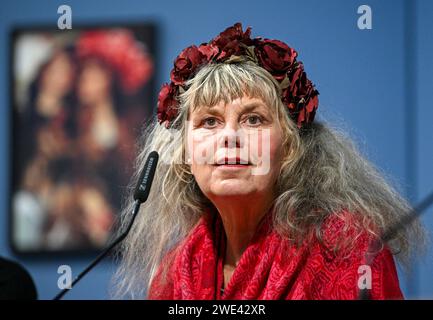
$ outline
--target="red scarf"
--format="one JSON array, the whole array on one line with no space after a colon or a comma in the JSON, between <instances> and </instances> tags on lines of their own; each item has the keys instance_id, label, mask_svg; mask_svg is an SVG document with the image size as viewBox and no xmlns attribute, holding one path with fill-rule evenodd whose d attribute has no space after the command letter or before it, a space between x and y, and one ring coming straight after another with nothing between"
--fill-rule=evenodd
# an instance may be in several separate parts
<instances>
[{"instance_id":1,"label":"red scarf","mask_svg":"<svg viewBox=\"0 0 433 320\"><path fill-rule=\"evenodd\" d=\"M342 229L343 223L341 219L334 217L325 224L324 241L312 240L297 248L289 241L278 235L271 227L272 216L269 212L261 221L254 236L241 257L223 293L221 291L223 284L223 268L226 238L221 218L218 213L206 212L185 241L169 254L163 262L169 266L168 276L163 279L160 267L153 280L148 295L149 299L185 300L254 299L358 299L358 282L360 277L359 266L364 264L364 255L368 247L369 241L366 235L357 239L355 247L346 255L335 255L332 249L337 235ZM386 247L376 257L371 267L371 299L399 299L403 298L399 287L397 273L392 255Z\"/></svg>"}]
</instances>

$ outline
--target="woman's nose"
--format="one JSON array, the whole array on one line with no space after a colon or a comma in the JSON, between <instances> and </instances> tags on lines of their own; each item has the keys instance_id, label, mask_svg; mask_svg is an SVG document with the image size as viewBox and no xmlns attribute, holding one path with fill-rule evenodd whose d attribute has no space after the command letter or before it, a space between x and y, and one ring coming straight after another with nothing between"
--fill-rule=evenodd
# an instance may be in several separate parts
<instances>
[{"instance_id":1,"label":"woman's nose","mask_svg":"<svg viewBox=\"0 0 433 320\"><path fill-rule=\"evenodd\" d=\"M244 139L242 131L238 126L237 124L231 124L227 123L221 130L220 135L220 141L219 145L224 147L227 148L240 148L242 147L244 143Z\"/></svg>"}]
</instances>

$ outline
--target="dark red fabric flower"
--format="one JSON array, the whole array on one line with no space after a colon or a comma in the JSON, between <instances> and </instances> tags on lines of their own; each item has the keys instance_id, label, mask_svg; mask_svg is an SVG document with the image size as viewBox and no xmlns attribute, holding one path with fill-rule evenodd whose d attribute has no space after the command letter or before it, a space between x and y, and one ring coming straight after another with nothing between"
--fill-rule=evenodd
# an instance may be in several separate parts
<instances>
[{"instance_id":1,"label":"dark red fabric flower","mask_svg":"<svg viewBox=\"0 0 433 320\"><path fill-rule=\"evenodd\" d=\"M250 37L251 29L249 26L245 32L243 32L241 23L237 23L233 26L228 28L212 40L210 44L219 48L220 52L216 59L217 63L233 55L241 56L245 51L245 46L249 46L253 44L253 41Z\"/></svg>"},{"instance_id":2,"label":"dark red fabric flower","mask_svg":"<svg viewBox=\"0 0 433 320\"><path fill-rule=\"evenodd\" d=\"M281 81L286 77L286 74L293 65L295 61L297 56L297 52L286 44L278 40L273 40L267 39L263 40L255 39L255 53L259 62L261 66L272 74L276 80Z\"/></svg>"},{"instance_id":3,"label":"dark red fabric flower","mask_svg":"<svg viewBox=\"0 0 433 320\"><path fill-rule=\"evenodd\" d=\"M310 80L308 79L301 62L297 62L296 68L289 73L290 86L283 91L283 102L285 102L288 107L293 120L296 122L299 128L305 123L312 122L314 119L315 113L318 106L318 92Z\"/></svg>"},{"instance_id":4,"label":"dark red fabric flower","mask_svg":"<svg viewBox=\"0 0 433 320\"><path fill-rule=\"evenodd\" d=\"M202 54L206 56L208 62L212 60L218 55L219 51L218 47L215 46L211 44L204 43L200 45L198 49Z\"/></svg>"},{"instance_id":5,"label":"dark red fabric flower","mask_svg":"<svg viewBox=\"0 0 433 320\"><path fill-rule=\"evenodd\" d=\"M188 47L181 52L179 56L175 59L174 63L174 67L171 72L171 81L176 85L183 85L186 80L192 75L193 75L199 66L207 61L207 56L201 52L207 52L204 50L200 50L194 45L189 47Z\"/></svg>"},{"instance_id":6,"label":"dark red fabric flower","mask_svg":"<svg viewBox=\"0 0 433 320\"><path fill-rule=\"evenodd\" d=\"M165 123L166 127L168 127L170 122L176 117L178 111L177 108L177 102L175 98L177 96L178 90L176 86L172 83L168 84L166 82L161 88L158 98L157 115L160 123Z\"/></svg>"}]
</instances>

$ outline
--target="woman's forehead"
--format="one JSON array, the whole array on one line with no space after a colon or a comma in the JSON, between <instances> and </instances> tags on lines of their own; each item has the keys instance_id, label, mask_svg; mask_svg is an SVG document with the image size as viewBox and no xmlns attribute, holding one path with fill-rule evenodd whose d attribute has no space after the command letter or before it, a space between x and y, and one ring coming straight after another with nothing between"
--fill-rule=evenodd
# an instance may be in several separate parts
<instances>
[{"instance_id":1,"label":"woman's forehead","mask_svg":"<svg viewBox=\"0 0 433 320\"><path fill-rule=\"evenodd\" d=\"M265 110L269 109L269 107L266 102L265 102L260 98L253 98L245 96L240 98L229 101L221 100L216 104L210 106L208 105L200 105L194 108L192 108L191 113L199 113L213 111L221 111L228 107L229 108L235 108L244 111L251 111L255 109L260 109Z\"/></svg>"}]
</instances>

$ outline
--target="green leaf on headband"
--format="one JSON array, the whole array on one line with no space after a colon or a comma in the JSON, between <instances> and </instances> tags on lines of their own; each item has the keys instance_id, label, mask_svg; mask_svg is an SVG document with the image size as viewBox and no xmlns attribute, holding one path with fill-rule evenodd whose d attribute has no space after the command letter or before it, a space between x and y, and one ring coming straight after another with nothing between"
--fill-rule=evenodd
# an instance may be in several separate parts
<instances>
[{"instance_id":1,"label":"green leaf on headband","mask_svg":"<svg viewBox=\"0 0 433 320\"><path fill-rule=\"evenodd\" d=\"M250 59L252 61L257 64L258 64L258 60L255 54L254 48L256 47L253 46L247 46L246 49L246 53L247 55Z\"/></svg>"},{"instance_id":2,"label":"green leaf on headband","mask_svg":"<svg viewBox=\"0 0 433 320\"><path fill-rule=\"evenodd\" d=\"M236 63L245 61L245 58L241 56L233 55L231 56L225 61L224 62L229 64L232 63Z\"/></svg>"},{"instance_id":3,"label":"green leaf on headband","mask_svg":"<svg viewBox=\"0 0 433 320\"><path fill-rule=\"evenodd\" d=\"M286 75L284 79L280 82L280 88L283 90L289 87L290 85L290 81L287 75Z\"/></svg>"}]
</instances>

